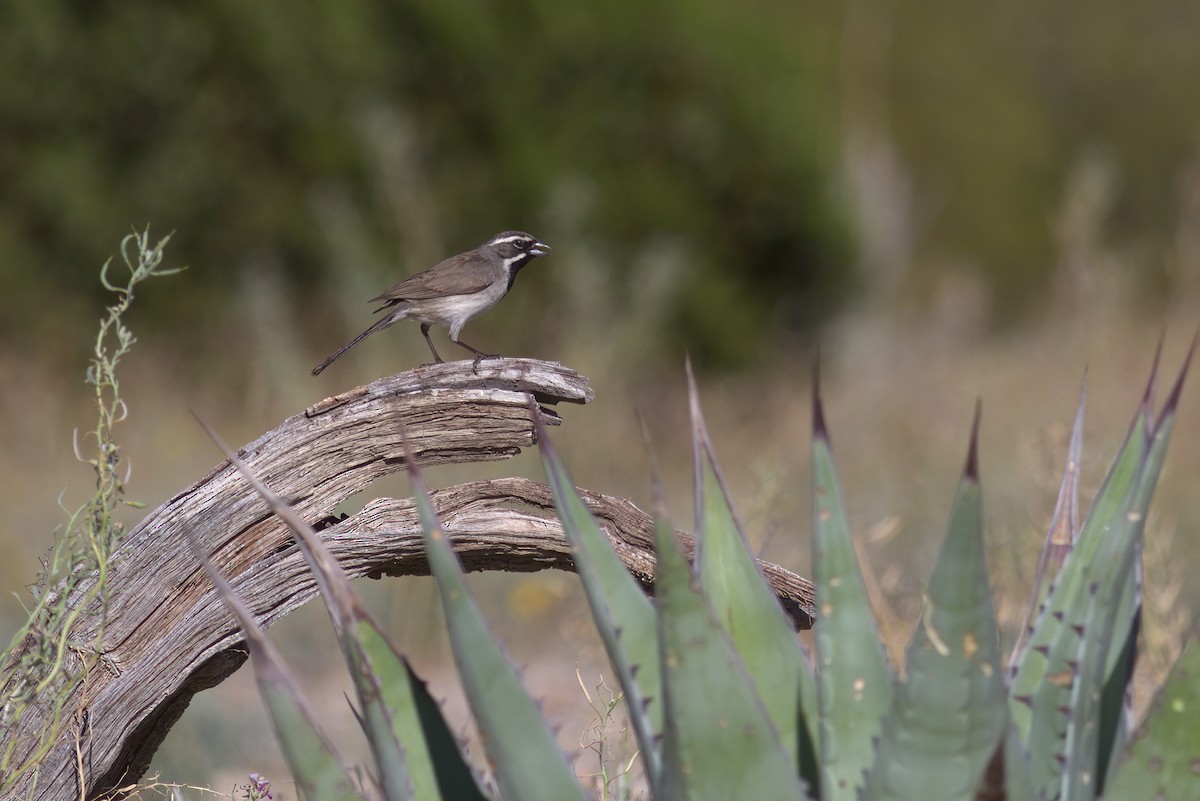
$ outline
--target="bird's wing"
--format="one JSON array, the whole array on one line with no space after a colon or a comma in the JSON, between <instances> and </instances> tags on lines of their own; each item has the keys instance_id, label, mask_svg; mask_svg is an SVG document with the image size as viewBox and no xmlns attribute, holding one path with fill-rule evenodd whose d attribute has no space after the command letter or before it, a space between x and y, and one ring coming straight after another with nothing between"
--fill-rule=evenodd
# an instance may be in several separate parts
<instances>
[{"instance_id":1,"label":"bird's wing","mask_svg":"<svg viewBox=\"0 0 1200 801\"><path fill-rule=\"evenodd\" d=\"M482 267L475 259L474 254L467 253L451 257L425 271L416 274L395 285L371 300L391 305L407 300L419 300L456 295L473 294L484 290L500 277L493 270Z\"/></svg>"}]
</instances>

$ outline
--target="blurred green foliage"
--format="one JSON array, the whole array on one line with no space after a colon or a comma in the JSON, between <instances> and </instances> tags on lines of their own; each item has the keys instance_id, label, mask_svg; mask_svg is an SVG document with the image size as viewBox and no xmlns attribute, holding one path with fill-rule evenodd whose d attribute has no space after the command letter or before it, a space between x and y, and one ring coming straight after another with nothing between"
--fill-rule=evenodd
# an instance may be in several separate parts
<instances>
[{"instance_id":1,"label":"blurred green foliage","mask_svg":"<svg viewBox=\"0 0 1200 801\"><path fill-rule=\"evenodd\" d=\"M0 337L80 348L99 295L94 271L132 224L177 231L175 253L194 270L151 305L158 324L186 333L222 315L258 264L278 265L285 286L312 309L329 286L345 288L343 272L364 266L330 235L327 202L331 197L352 210L373 265L362 284L377 289L505 227L530 228L562 249L583 243L610 283L610 318L637 294L664 243L683 266L663 304L658 334L708 363L736 364L761 351L770 331L805 332L829 318L871 275L856 259L840 147L853 126L875 127L893 144L912 193L889 202L909 227L904 296L919 296L948 272L966 270L983 278L993 316L1011 320L1044 297L1058 259L1055 229L1070 177L1088 155L1100 153L1116 177L1112 203L1102 209L1105 236L1150 291L1171 289L1170 248L1180 220L1181 175L1200 162L1200 103L1195 102L1195 76L1200 74L1200 6L1175 0L1151 0L1134 8L1114 3L853 2L677 0L565 3L548 0L259 0L174 4L143 1L9 0L0 9L0 288L9 302ZM369 317L316 316L317 351ZM205 346L180 334L187 349L203 355Z\"/></svg>"},{"instance_id":2,"label":"blurred green foliage","mask_svg":"<svg viewBox=\"0 0 1200 801\"><path fill-rule=\"evenodd\" d=\"M811 325L829 305L799 299L836 296L846 282L849 248L846 224L832 197L827 141L821 138L801 15L781 4L761 3L758 15L715 0L689 2L560 4L551 0L381 3L364 0L323 0L165 4L146 1L82 3L61 0L13 0L0 13L0 114L8 141L1 157L0 291L35 299L4 319L7 338L40 323L44 309L89 295L96 266L130 222L152 221L157 230L175 229L178 257L194 267L186 286L158 305L162 322L198 321L236 289L235 275L257 256L270 255L294 284L311 292L329 269L329 246L314 221L314 194L333 188L360 209L378 251L401 262L403 225L388 217L377 190L378 161L363 130L381 109L411 127L417 163L403 172L424 178L444 256L510 226L586 234L617 272L649 240L670 236L686 243L687 271L675 308L663 310L664 328L683 326L696 349L719 360L738 360L748 349L723 334L722 318L738 319L754 333L779 318ZM585 188L579 213L554 208L571 186ZM731 306L727 314L712 315L713 298ZM394 280L429 264L392 269Z\"/></svg>"}]
</instances>

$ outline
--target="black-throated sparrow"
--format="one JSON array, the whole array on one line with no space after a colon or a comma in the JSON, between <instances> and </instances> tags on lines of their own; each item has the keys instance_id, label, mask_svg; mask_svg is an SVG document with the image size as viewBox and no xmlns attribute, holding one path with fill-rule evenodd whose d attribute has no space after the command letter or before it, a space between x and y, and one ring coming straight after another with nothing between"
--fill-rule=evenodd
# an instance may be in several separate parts
<instances>
[{"instance_id":1,"label":"black-throated sparrow","mask_svg":"<svg viewBox=\"0 0 1200 801\"><path fill-rule=\"evenodd\" d=\"M450 257L429 269L405 279L372 300L384 303L375 313L387 311L385 316L344 345L311 371L314 376L319 374L335 360L368 336L406 318L420 320L420 329L437 363L443 362L428 334L431 325L449 326L450 340L475 353L476 361L493 356L476 349L458 338L463 326L473 317L489 309L508 293L519 270L535 258L549 253L550 247L526 232L506 231L496 235L476 249Z\"/></svg>"}]
</instances>

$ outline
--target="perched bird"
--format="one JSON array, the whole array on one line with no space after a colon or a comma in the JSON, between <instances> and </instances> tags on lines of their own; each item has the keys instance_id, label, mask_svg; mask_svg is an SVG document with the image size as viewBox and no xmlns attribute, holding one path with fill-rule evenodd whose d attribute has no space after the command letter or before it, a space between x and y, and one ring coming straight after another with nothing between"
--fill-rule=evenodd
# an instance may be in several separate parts
<instances>
[{"instance_id":1,"label":"perched bird","mask_svg":"<svg viewBox=\"0 0 1200 801\"><path fill-rule=\"evenodd\" d=\"M375 313L386 312L376 323L352 339L312 370L314 376L319 374L334 361L368 336L408 317L420 321L420 329L437 363L443 362L428 334L431 325L448 326L451 340L474 353L476 362L484 358L494 358L459 339L460 331L470 319L494 306L510 289L519 270L535 258L549 253L550 247L530 234L519 231L506 231L496 235L476 249L450 257L431 268L407 278L373 299L384 303Z\"/></svg>"}]
</instances>

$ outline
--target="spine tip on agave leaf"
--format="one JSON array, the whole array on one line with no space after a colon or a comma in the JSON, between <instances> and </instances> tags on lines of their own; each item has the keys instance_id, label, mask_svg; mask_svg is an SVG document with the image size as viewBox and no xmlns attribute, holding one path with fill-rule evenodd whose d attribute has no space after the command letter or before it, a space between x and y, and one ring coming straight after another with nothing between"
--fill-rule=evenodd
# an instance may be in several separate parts
<instances>
[{"instance_id":1,"label":"spine tip on agave leaf","mask_svg":"<svg viewBox=\"0 0 1200 801\"><path fill-rule=\"evenodd\" d=\"M1048 645L1039 645L1033 646L1031 650L1038 653L1044 657L1048 657L1050 649Z\"/></svg>"},{"instance_id":2,"label":"spine tip on agave leaf","mask_svg":"<svg viewBox=\"0 0 1200 801\"><path fill-rule=\"evenodd\" d=\"M964 473L964 478L970 481L978 483L979 479L978 454L978 443L981 418L981 400L977 398L971 432L968 453Z\"/></svg>"},{"instance_id":3,"label":"spine tip on agave leaf","mask_svg":"<svg viewBox=\"0 0 1200 801\"><path fill-rule=\"evenodd\" d=\"M1200 331L1197 331L1193 338L1186 357L1162 411L1159 417L1159 425L1165 419L1173 414L1178 405L1185 380L1200 339Z\"/></svg>"},{"instance_id":4,"label":"spine tip on agave leaf","mask_svg":"<svg viewBox=\"0 0 1200 801\"><path fill-rule=\"evenodd\" d=\"M1014 695L1012 699L1028 707L1032 708L1033 704L1033 696L1024 694L1022 695Z\"/></svg>"},{"instance_id":5,"label":"spine tip on agave leaf","mask_svg":"<svg viewBox=\"0 0 1200 801\"><path fill-rule=\"evenodd\" d=\"M1137 426L1139 417L1146 416L1146 439L1151 437L1154 426L1154 388L1158 383L1158 362L1163 358L1163 340L1165 336L1160 332L1157 346L1154 350L1154 359L1150 367L1150 378L1146 379L1146 389L1141 394L1141 407L1134 416L1133 426Z\"/></svg>"},{"instance_id":6,"label":"spine tip on agave leaf","mask_svg":"<svg viewBox=\"0 0 1200 801\"><path fill-rule=\"evenodd\" d=\"M1082 638L1085 632L1085 627L1081 624L1072 624L1070 628L1075 633L1077 637Z\"/></svg>"},{"instance_id":7,"label":"spine tip on agave leaf","mask_svg":"<svg viewBox=\"0 0 1200 801\"><path fill-rule=\"evenodd\" d=\"M1143 406L1147 413L1153 415L1153 401L1154 391L1165 337L1165 333L1162 333L1158 341L1153 359L1150 373L1143 396Z\"/></svg>"},{"instance_id":8,"label":"spine tip on agave leaf","mask_svg":"<svg viewBox=\"0 0 1200 801\"><path fill-rule=\"evenodd\" d=\"M820 387L820 359L818 355L814 362L812 383L813 405L813 438L829 444L829 436L823 409Z\"/></svg>"},{"instance_id":9,"label":"spine tip on agave leaf","mask_svg":"<svg viewBox=\"0 0 1200 801\"><path fill-rule=\"evenodd\" d=\"M709 435L701 406L699 392L691 362L690 355L685 355L685 370L687 378L688 392L689 413L691 420L693 449L695 465L695 479L697 483L697 502L699 503L699 486L702 457L706 454L717 471L714 449Z\"/></svg>"}]
</instances>

